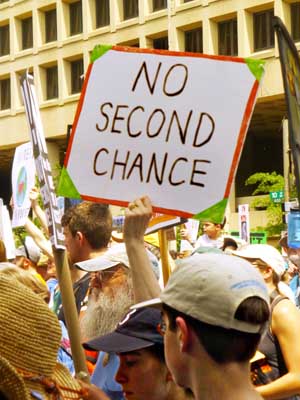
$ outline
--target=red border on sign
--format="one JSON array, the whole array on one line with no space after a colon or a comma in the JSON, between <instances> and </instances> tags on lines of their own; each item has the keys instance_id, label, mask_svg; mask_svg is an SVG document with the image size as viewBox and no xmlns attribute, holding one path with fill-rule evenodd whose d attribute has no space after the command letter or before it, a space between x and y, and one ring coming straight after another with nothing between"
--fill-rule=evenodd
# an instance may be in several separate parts
<instances>
[{"instance_id":1,"label":"red border on sign","mask_svg":"<svg viewBox=\"0 0 300 400\"><path fill-rule=\"evenodd\" d=\"M234 153L230 171L224 195L225 199L229 197L231 185L233 181L235 173L236 168L240 157L241 151L247 132L248 124L253 110L251 111L253 105L255 101L259 85L259 83L256 79L253 86L249 96L241 126L239 134L237 140L236 148Z\"/></svg>"}]
</instances>

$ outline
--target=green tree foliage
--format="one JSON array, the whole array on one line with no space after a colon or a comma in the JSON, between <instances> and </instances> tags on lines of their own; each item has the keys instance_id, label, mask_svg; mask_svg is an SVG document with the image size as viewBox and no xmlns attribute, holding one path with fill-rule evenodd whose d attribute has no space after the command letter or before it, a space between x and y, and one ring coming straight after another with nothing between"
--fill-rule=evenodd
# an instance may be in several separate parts
<instances>
[{"instance_id":1,"label":"green tree foliage","mask_svg":"<svg viewBox=\"0 0 300 400\"><path fill-rule=\"evenodd\" d=\"M280 203L274 203L270 198L269 193L272 192L284 190L284 180L283 176L275 172L269 173L259 172L252 175L246 180L245 185L254 185L257 187L253 190L252 195L269 195L267 196L255 199L252 201L251 206L257 209L265 209L267 214L268 222L265 227L257 227L258 229L262 229L267 231L268 235L273 235L280 234L280 232L286 228L282 221L282 212Z\"/></svg>"}]
</instances>

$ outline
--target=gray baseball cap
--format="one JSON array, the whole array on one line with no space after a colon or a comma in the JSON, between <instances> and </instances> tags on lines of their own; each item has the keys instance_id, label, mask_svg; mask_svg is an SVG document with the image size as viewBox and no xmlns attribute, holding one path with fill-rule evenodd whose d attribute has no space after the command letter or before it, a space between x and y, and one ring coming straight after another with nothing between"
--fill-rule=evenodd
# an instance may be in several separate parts
<instances>
[{"instance_id":1,"label":"gray baseball cap","mask_svg":"<svg viewBox=\"0 0 300 400\"><path fill-rule=\"evenodd\" d=\"M263 279L258 271L247 261L243 259L224 254L195 254L190 257L186 258L171 275L165 288L161 294L160 298L154 299L134 305L132 308L137 308L147 306L161 306L163 303L183 313L208 324L249 333L261 333L265 328L265 324L254 324L250 322L241 321L235 318L236 311L241 303L248 298L253 297L258 297L269 303L269 297L267 289Z\"/></svg>"},{"instance_id":2,"label":"gray baseball cap","mask_svg":"<svg viewBox=\"0 0 300 400\"><path fill-rule=\"evenodd\" d=\"M34 263L37 264L39 260L41 255L41 251L31 236L26 236L24 242L24 244L16 249L16 257L20 256L25 257Z\"/></svg>"}]
</instances>

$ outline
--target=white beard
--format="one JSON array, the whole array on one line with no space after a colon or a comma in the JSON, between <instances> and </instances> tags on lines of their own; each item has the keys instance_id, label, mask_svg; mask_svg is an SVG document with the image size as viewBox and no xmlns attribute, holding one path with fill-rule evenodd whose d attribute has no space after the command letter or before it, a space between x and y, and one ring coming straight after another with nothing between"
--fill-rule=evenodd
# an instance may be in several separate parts
<instances>
[{"instance_id":1,"label":"white beard","mask_svg":"<svg viewBox=\"0 0 300 400\"><path fill-rule=\"evenodd\" d=\"M89 299L86 311L80 319L81 338L85 341L87 341L97 337L113 332L117 325L128 311L133 302L133 292L131 279L128 279L128 284L116 288L112 294L105 294L101 291L95 295L95 288Z\"/></svg>"}]
</instances>

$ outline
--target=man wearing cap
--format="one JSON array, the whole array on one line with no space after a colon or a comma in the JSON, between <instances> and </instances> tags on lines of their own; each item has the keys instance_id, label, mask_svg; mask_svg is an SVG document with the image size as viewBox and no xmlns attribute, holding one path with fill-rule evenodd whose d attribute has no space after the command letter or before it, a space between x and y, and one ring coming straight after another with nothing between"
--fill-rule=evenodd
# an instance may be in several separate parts
<instances>
[{"instance_id":1,"label":"man wearing cap","mask_svg":"<svg viewBox=\"0 0 300 400\"><path fill-rule=\"evenodd\" d=\"M261 399L252 386L249 376L249 361L254 354L269 318L268 293L264 283L258 272L246 261L221 254L196 254L184 260L178 268L171 276L159 299L151 300L141 305L160 305L163 311L163 317L165 325L165 347L166 361L176 383L181 386L192 391L196 400L226 399Z\"/></svg>"},{"instance_id":2,"label":"man wearing cap","mask_svg":"<svg viewBox=\"0 0 300 400\"><path fill-rule=\"evenodd\" d=\"M179 400L187 398L185 392L174 383L168 370L165 364L163 338L159 332L159 328L161 321L161 313L158 309L150 308L143 308L136 310L131 310L122 320L118 325L114 332L94 339L84 345L85 347L104 351L117 353L120 360L120 365L116 375L116 379L122 386L124 394L127 399L142 400Z\"/></svg>"},{"instance_id":3,"label":"man wearing cap","mask_svg":"<svg viewBox=\"0 0 300 400\"><path fill-rule=\"evenodd\" d=\"M16 253L15 264L19 267L23 269L27 270L35 275L39 279L46 284L44 280L41 275L37 271L37 267L41 254L40 248L35 244L34 240L30 236L26 236L23 242L24 244L16 249Z\"/></svg>"},{"instance_id":4,"label":"man wearing cap","mask_svg":"<svg viewBox=\"0 0 300 400\"><path fill-rule=\"evenodd\" d=\"M166 363L176 383L194 394L196 400L228 399L261 399L260 395L255 391L250 381L249 361L255 352L261 337L266 328L270 314L268 291L262 278L249 262L222 254L196 254L183 260L172 274L165 288L158 299L149 300L132 307L159 306L163 311L163 323L161 331L165 333L164 339ZM135 246L132 241L130 250L131 258L138 257L140 275L149 272L149 264L141 246ZM152 211L149 198L144 198L142 204L130 218L138 220Z\"/></svg>"},{"instance_id":5,"label":"man wearing cap","mask_svg":"<svg viewBox=\"0 0 300 400\"><path fill-rule=\"evenodd\" d=\"M112 228L112 218L108 205L84 202L69 210L62 219L66 241L66 245L70 261L74 267L73 272L80 281L92 274L89 291L86 291L88 301L84 307L84 312L80 319L83 340L88 340L94 337L108 333L112 331L133 302L133 292L130 272L128 268L129 264L126 254L124 245L118 245L108 249ZM121 386L113 379L119 364L118 357L112 354L108 358L104 353L100 353L91 381L103 389L111 399L124 399Z\"/></svg>"}]
</instances>

